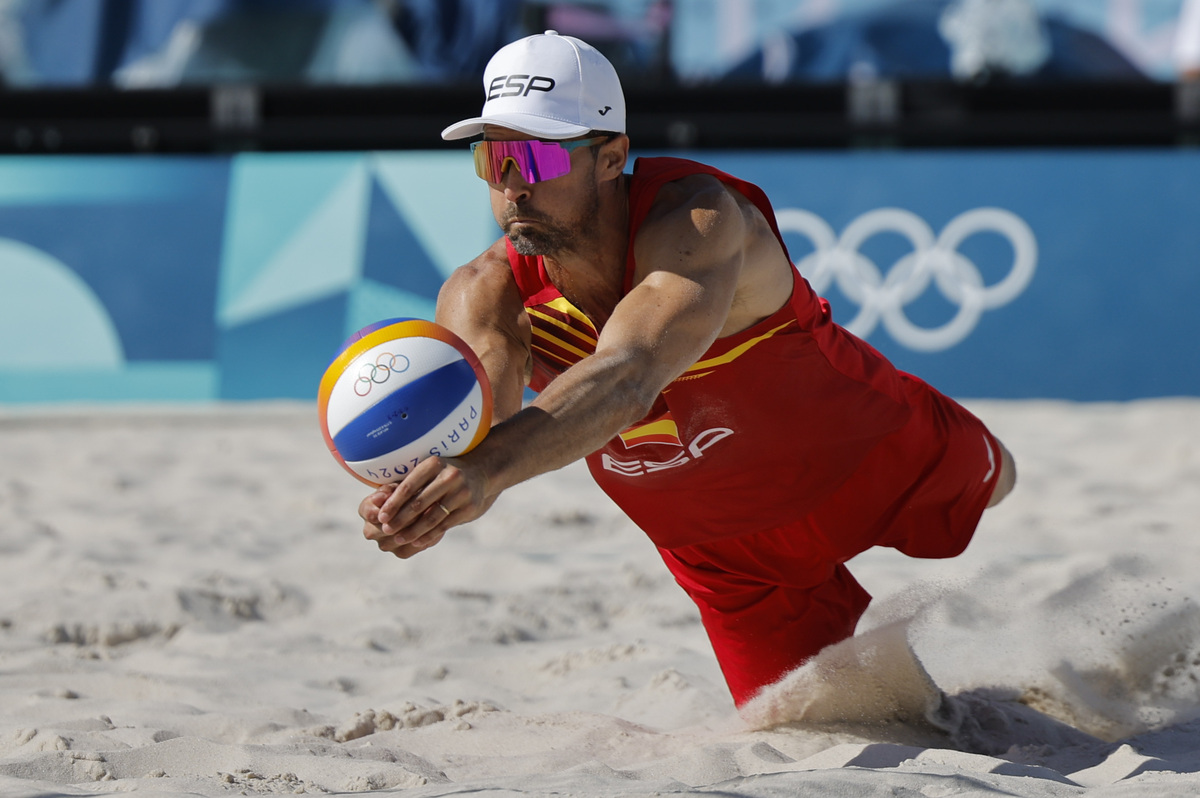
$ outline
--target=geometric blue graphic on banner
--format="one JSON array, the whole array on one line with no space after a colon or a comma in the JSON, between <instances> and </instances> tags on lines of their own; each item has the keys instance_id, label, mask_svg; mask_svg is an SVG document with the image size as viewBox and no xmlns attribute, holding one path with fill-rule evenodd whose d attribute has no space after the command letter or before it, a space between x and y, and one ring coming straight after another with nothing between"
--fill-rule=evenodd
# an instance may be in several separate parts
<instances>
[{"instance_id":1,"label":"geometric blue graphic on banner","mask_svg":"<svg viewBox=\"0 0 1200 798\"><path fill-rule=\"evenodd\" d=\"M0 159L0 184L5 184L9 202L0 204L0 237L21 242L56 260L85 283L109 315L127 361L207 361L213 358L215 333L212 307L216 291L228 187L228 158L173 158L149 161L137 157L111 157L101 169L96 158L47 157ZM121 191L79 190L67 180L72 173L76 182L105 178L120 184ZM32 194L22 187L44 174L46 183ZM52 188L62 193L57 204L46 194Z\"/></svg>"},{"instance_id":2,"label":"geometric blue graphic on banner","mask_svg":"<svg viewBox=\"0 0 1200 798\"><path fill-rule=\"evenodd\" d=\"M433 318L436 296L445 278L396 201L396 191L383 185L374 168L384 162L372 156L355 154L258 154L239 156L234 165L216 316L222 397L245 398L261 395L313 398L319 377L335 344L366 324L394 316ZM452 238L463 223L451 215L429 234L431 241ZM319 345L315 358L307 347L336 326L336 333ZM259 371L263 362L274 362L281 370L267 378ZM406 182L403 188L409 193L426 194L421 182ZM307 358L317 371L297 365Z\"/></svg>"},{"instance_id":3,"label":"geometric blue graphic on banner","mask_svg":"<svg viewBox=\"0 0 1200 798\"><path fill-rule=\"evenodd\" d=\"M216 318L224 328L260 319L346 290L360 275L362 238L367 190L366 159L359 156L254 155L239 159L231 186L229 219L221 276L221 289Z\"/></svg>"},{"instance_id":4,"label":"geometric blue graphic on banner","mask_svg":"<svg viewBox=\"0 0 1200 798\"><path fill-rule=\"evenodd\" d=\"M444 280L443 275L439 272L408 224L402 217L377 179L372 177L362 260L362 276L410 293L434 299Z\"/></svg>"},{"instance_id":5,"label":"geometric blue graphic on banner","mask_svg":"<svg viewBox=\"0 0 1200 798\"><path fill-rule=\"evenodd\" d=\"M218 352L220 372L220 399L239 400L269 398L314 399L322 374L337 353L338 344L343 338L343 319L346 300L345 293L221 331Z\"/></svg>"},{"instance_id":6,"label":"geometric blue graphic on banner","mask_svg":"<svg viewBox=\"0 0 1200 798\"><path fill-rule=\"evenodd\" d=\"M499 232L491 212L487 186L476 175L466 146L460 150L442 151L376 153L371 156L371 171L390 198L393 205L405 221L443 277L472 259L497 240Z\"/></svg>"},{"instance_id":7,"label":"geometric blue graphic on banner","mask_svg":"<svg viewBox=\"0 0 1200 798\"><path fill-rule=\"evenodd\" d=\"M5 344L0 350L0 369L27 370L56 373L86 369L119 369L124 362L122 347L109 314L91 289L71 270L51 256L24 243L0 238L0 341Z\"/></svg>"},{"instance_id":8,"label":"geometric blue graphic on banner","mask_svg":"<svg viewBox=\"0 0 1200 798\"><path fill-rule=\"evenodd\" d=\"M388 318L405 317L432 320L436 309L435 299L410 293L370 280L362 280L350 290L347 302L344 335L348 336L369 324Z\"/></svg>"}]
</instances>

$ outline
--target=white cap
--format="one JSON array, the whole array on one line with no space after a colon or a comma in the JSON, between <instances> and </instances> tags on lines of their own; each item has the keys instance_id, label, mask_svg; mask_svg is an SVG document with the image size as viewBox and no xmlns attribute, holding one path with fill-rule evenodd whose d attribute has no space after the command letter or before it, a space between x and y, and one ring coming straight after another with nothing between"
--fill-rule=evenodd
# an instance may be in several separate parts
<instances>
[{"instance_id":1,"label":"white cap","mask_svg":"<svg viewBox=\"0 0 1200 798\"><path fill-rule=\"evenodd\" d=\"M570 139L594 130L625 132L625 104L620 81L612 64L592 46L576 38L550 30L506 45L493 56L485 69L483 83L487 98L481 116L461 121L444 129L441 136L448 141L482 134L485 124L493 124L543 139Z\"/></svg>"}]
</instances>

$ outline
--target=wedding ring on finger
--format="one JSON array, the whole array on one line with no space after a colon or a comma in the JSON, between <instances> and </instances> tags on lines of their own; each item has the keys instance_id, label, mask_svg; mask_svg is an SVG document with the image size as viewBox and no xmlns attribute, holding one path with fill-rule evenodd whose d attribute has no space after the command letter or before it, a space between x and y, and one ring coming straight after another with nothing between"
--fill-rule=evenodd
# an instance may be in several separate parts
<instances>
[{"instance_id":1,"label":"wedding ring on finger","mask_svg":"<svg viewBox=\"0 0 1200 798\"><path fill-rule=\"evenodd\" d=\"M444 506L441 502L437 502L436 504L438 508L442 510L447 518L452 512Z\"/></svg>"}]
</instances>

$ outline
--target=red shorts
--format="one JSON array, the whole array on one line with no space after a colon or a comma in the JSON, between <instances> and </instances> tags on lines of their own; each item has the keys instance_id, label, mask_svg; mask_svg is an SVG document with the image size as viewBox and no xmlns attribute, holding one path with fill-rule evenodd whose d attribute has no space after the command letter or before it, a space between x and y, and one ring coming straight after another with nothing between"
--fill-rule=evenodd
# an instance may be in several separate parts
<instances>
[{"instance_id":1,"label":"red shorts","mask_svg":"<svg viewBox=\"0 0 1200 798\"><path fill-rule=\"evenodd\" d=\"M794 551L796 537L782 529L722 541L659 551L677 581L694 600L735 703L741 706L763 687L774 682L826 646L851 636L871 598L841 563L814 562L802 551Z\"/></svg>"},{"instance_id":2,"label":"red shorts","mask_svg":"<svg viewBox=\"0 0 1200 798\"><path fill-rule=\"evenodd\" d=\"M980 421L949 399L931 393L921 423L909 425L883 441L865 459L860 469L813 513L798 522L772 530L659 551L677 581L695 601L734 700L739 706L831 643L850 637L871 599L842 563L872 546L891 546L910 556L926 558L954 557L966 548L995 486L1000 467L1000 446ZM938 429L937 446L929 446L930 424ZM912 477L897 479L906 470Z\"/></svg>"}]
</instances>

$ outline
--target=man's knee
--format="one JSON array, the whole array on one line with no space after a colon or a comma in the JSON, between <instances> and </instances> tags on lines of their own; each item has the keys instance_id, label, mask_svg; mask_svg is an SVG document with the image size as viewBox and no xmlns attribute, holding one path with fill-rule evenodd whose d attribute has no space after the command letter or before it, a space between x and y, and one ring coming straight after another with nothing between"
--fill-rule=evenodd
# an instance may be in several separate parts
<instances>
[{"instance_id":1,"label":"man's knee","mask_svg":"<svg viewBox=\"0 0 1200 798\"><path fill-rule=\"evenodd\" d=\"M987 506L991 507L1000 503L1014 488L1016 481L1016 468L1014 459L1003 443L997 440L1000 450L1000 469L997 479L997 483Z\"/></svg>"}]
</instances>

